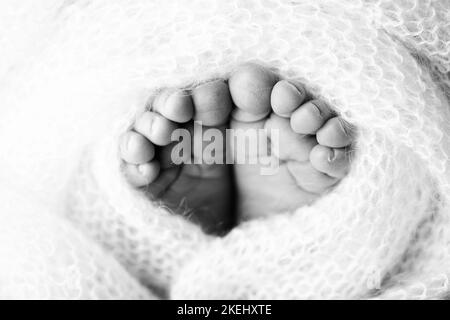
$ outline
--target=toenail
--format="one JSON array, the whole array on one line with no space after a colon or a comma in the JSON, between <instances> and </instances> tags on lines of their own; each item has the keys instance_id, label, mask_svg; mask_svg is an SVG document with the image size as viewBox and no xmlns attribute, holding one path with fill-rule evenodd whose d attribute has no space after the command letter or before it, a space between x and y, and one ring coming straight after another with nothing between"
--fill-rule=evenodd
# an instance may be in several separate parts
<instances>
[{"instance_id":1,"label":"toenail","mask_svg":"<svg viewBox=\"0 0 450 320\"><path fill-rule=\"evenodd\" d=\"M335 150L331 148L328 153L328 162L332 162L336 159L336 155L337 156L335 151L333 151Z\"/></svg>"},{"instance_id":2,"label":"toenail","mask_svg":"<svg viewBox=\"0 0 450 320\"><path fill-rule=\"evenodd\" d=\"M303 97L305 94L305 92L303 88L301 89L297 86L296 86L292 83L288 81L284 81L288 84L288 86L292 88L292 90L296 91Z\"/></svg>"},{"instance_id":3,"label":"toenail","mask_svg":"<svg viewBox=\"0 0 450 320\"><path fill-rule=\"evenodd\" d=\"M190 96L189 92L186 90L176 90L178 91L174 91L168 98L169 99L173 98L177 98L181 97Z\"/></svg>"},{"instance_id":4,"label":"toenail","mask_svg":"<svg viewBox=\"0 0 450 320\"><path fill-rule=\"evenodd\" d=\"M342 131L347 137L351 137L351 126L346 122L340 118L338 118L340 127Z\"/></svg>"},{"instance_id":5,"label":"toenail","mask_svg":"<svg viewBox=\"0 0 450 320\"><path fill-rule=\"evenodd\" d=\"M323 114L319 105L319 102L314 100L310 102L311 107L310 108L311 112L313 112L313 113L321 118L323 118Z\"/></svg>"},{"instance_id":6,"label":"toenail","mask_svg":"<svg viewBox=\"0 0 450 320\"><path fill-rule=\"evenodd\" d=\"M125 147L124 149L128 151L131 150L131 132L130 132L126 134L125 134L123 138L123 146Z\"/></svg>"},{"instance_id":7,"label":"toenail","mask_svg":"<svg viewBox=\"0 0 450 320\"><path fill-rule=\"evenodd\" d=\"M148 129L150 134L152 134L153 133L155 118L154 114L149 113L151 114L149 114L149 118Z\"/></svg>"}]
</instances>

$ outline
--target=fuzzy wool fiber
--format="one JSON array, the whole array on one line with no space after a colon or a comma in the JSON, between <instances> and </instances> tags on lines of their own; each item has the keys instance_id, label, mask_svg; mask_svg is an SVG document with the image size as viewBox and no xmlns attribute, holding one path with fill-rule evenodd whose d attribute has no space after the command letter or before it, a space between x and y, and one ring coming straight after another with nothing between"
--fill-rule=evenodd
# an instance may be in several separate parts
<instances>
[{"instance_id":1,"label":"fuzzy wool fiber","mask_svg":"<svg viewBox=\"0 0 450 320\"><path fill-rule=\"evenodd\" d=\"M450 254L450 0L161 0L40 0L2 0L0 4L0 263L0 298L83 299L222 298L226 299L369 298L442 298L449 294ZM204 234L198 226L154 203L127 184L121 173L117 141L153 92L166 87L186 87L213 78L226 78L239 64L254 60L280 73L284 78L301 80L312 93L335 107L345 120L359 128L349 175L333 190L310 206L241 224L222 239Z\"/></svg>"}]
</instances>

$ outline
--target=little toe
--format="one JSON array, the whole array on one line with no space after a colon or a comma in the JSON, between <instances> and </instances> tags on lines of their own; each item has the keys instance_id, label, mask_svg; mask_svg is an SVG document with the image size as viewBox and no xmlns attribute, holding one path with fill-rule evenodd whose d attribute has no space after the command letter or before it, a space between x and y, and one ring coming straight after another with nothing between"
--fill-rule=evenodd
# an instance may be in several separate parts
<instances>
[{"instance_id":1,"label":"little toe","mask_svg":"<svg viewBox=\"0 0 450 320\"><path fill-rule=\"evenodd\" d=\"M138 165L129 164L129 163L125 164L123 169L125 174L125 176L129 183L136 187L141 187L146 186L150 184L155 181L159 174L160 170L159 162L155 160L150 162Z\"/></svg>"},{"instance_id":2,"label":"little toe","mask_svg":"<svg viewBox=\"0 0 450 320\"><path fill-rule=\"evenodd\" d=\"M321 100L312 100L302 105L296 110L292 113L291 120L291 127L294 132L301 134L316 134L317 130L321 128L326 121L334 115L330 108Z\"/></svg>"},{"instance_id":3,"label":"little toe","mask_svg":"<svg viewBox=\"0 0 450 320\"><path fill-rule=\"evenodd\" d=\"M315 169L309 161L303 162L291 161L287 163L287 167L296 181L297 185L304 190L311 193L321 194L328 189L336 184L339 180Z\"/></svg>"},{"instance_id":4,"label":"little toe","mask_svg":"<svg viewBox=\"0 0 450 320\"><path fill-rule=\"evenodd\" d=\"M136 132L130 131L122 136L120 140L120 154L122 159L128 163L137 165L139 164L143 164L151 160L155 155L155 149L153 145L150 141L140 134Z\"/></svg>"},{"instance_id":5,"label":"little toe","mask_svg":"<svg viewBox=\"0 0 450 320\"><path fill-rule=\"evenodd\" d=\"M197 121L202 122L202 125L209 126L215 126L223 124L228 120L228 117L232 109L232 102L228 86L224 80L215 80L195 87L192 91L192 97L194 105L194 120Z\"/></svg>"},{"instance_id":6,"label":"little toe","mask_svg":"<svg viewBox=\"0 0 450 320\"><path fill-rule=\"evenodd\" d=\"M273 87L278 80L278 76L268 69L253 63L249 63L238 68L231 76L228 82L233 102L238 107L233 112L233 116L236 120L246 122L258 121L266 117L271 112L271 105L270 100Z\"/></svg>"},{"instance_id":7,"label":"little toe","mask_svg":"<svg viewBox=\"0 0 450 320\"><path fill-rule=\"evenodd\" d=\"M311 165L317 170L326 174L332 177L338 178L340 179L344 177L348 174L350 167L350 160L348 155L348 151L344 148L339 149L326 147L327 146L317 145L311 150L310 157Z\"/></svg>"},{"instance_id":8,"label":"little toe","mask_svg":"<svg viewBox=\"0 0 450 320\"><path fill-rule=\"evenodd\" d=\"M167 169L161 168L159 169L159 173L156 178L151 183L146 186L146 193L151 199L156 200L163 200L161 198L177 179L179 177L179 173L181 169L178 165Z\"/></svg>"},{"instance_id":9,"label":"little toe","mask_svg":"<svg viewBox=\"0 0 450 320\"><path fill-rule=\"evenodd\" d=\"M339 117L333 117L326 122L323 127L318 130L316 136L318 142L322 145L334 148L341 148L349 146L351 144L353 137L353 130L350 124L349 124Z\"/></svg>"},{"instance_id":10,"label":"little toe","mask_svg":"<svg viewBox=\"0 0 450 320\"><path fill-rule=\"evenodd\" d=\"M153 99L152 104L152 110L160 114L166 118L174 122L183 123L187 122L193 118L194 109L193 106L192 98L187 90L164 90Z\"/></svg>"},{"instance_id":11,"label":"little toe","mask_svg":"<svg viewBox=\"0 0 450 320\"><path fill-rule=\"evenodd\" d=\"M277 82L273 88L271 95L271 105L274 112L280 116L285 117L289 117L292 113L295 110L302 104L306 97L306 91L303 86L299 83L295 82L290 82L286 80L282 80Z\"/></svg>"},{"instance_id":12,"label":"little toe","mask_svg":"<svg viewBox=\"0 0 450 320\"><path fill-rule=\"evenodd\" d=\"M178 127L175 123L167 119L158 113L152 112L147 111L140 115L136 121L134 127L137 132L143 135L152 142L156 145L162 146L167 145L171 142L171 133Z\"/></svg>"}]
</instances>

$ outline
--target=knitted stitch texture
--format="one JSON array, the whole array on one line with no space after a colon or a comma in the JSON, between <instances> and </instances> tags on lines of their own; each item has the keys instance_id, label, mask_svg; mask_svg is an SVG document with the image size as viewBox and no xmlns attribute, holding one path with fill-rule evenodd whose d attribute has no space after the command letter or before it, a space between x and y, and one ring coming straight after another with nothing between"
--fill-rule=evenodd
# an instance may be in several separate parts
<instances>
[{"instance_id":1,"label":"knitted stitch texture","mask_svg":"<svg viewBox=\"0 0 450 320\"><path fill-rule=\"evenodd\" d=\"M450 0L290 0L133 0L20 1L4 0L0 5L0 144L3 148L0 165L0 296L8 298L234 298L274 299L319 298L439 298L447 294L450 269L449 170L450 140ZM134 114L144 108L147 97L160 88L188 86L213 78L226 78L239 64L254 60L280 73L284 78L301 80L314 95L326 101L359 130L350 174L333 190L308 207L241 224L221 239L206 235L197 226L148 200L143 194L128 185L121 174L116 140L133 122Z\"/></svg>"}]
</instances>

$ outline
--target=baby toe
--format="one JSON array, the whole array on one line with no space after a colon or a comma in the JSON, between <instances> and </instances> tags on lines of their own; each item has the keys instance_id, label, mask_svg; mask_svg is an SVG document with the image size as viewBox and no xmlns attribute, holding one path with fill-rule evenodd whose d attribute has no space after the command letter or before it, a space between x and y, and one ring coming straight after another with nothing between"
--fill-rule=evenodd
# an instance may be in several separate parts
<instances>
[{"instance_id":1,"label":"baby toe","mask_svg":"<svg viewBox=\"0 0 450 320\"><path fill-rule=\"evenodd\" d=\"M120 154L122 159L127 162L131 164L142 164L147 162L151 160L155 155L155 149L153 145L150 141L140 134L132 131L130 131L121 136L120 147Z\"/></svg>"},{"instance_id":2,"label":"baby toe","mask_svg":"<svg viewBox=\"0 0 450 320\"><path fill-rule=\"evenodd\" d=\"M150 184L155 181L158 176L160 171L160 167L158 161L153 161L143 164L137 165L129 164L125 164L123 169L125 176L130 184L136 187L141 187L146 186Z\"/></svg>"},{"instance_id":3,"label":"baby toe","mask_svg":"<svg viewBox=\"0 0 450 320\"><path fill-rule=\"evenodd\" d=\"M310 156L311 165L317 170L324 173L332 177L338 178L342 178L346 176L350 168L350 160L348 155L348 151L344 148L339 149L331 148L324 146L320 145L316 145L311 151Z\"/></svg>"},{"instance_id":4,"label":"baby toe","mask_svg":"<svg viewBox=\"0 0 450 320\"><path fill-rule=\"evenodd\" d=\"M192 97L194 105L194 120L197 121L202 122L202 125L209 126L215 126L223 124L227 121L232 108L232 102L228 86L223 80L215 80L198 86L192 90Z\"/></svg>"},{"instance_id":5,"label":"baby toe","mask_svg":"<svg viewBox=\"0 0 450 320\"><path fill-rule=\"evenodd\" d=\"M152 112L147 111L142 114L136 121L134 126L135 130L143 135L152 142L156 145L162 146L167 145L171 142L171 138L172 132L178 127L175 123L167 119L158 113Z\"/></svg>"},{"instance_id":6,"label":"baby toe","mask_svg":"<svg viewBox=\"0 0 450 320\"><path fill-rule=\"evenodd\" d=\"M294 82L290 82L285 80L280 80L282 81L277 82L273 88L271 95L271 105L274 112L280 116L285 117L289 117L295 109L296 109L302 104L306 97L306 92L302 85L298 83Z\"/></svg>"},{"instance_id":7,"label":"baby toe","mask_svg":"<svg viewBox=\"0 0 450 320\"><path fill-rule=\"evenodd\" d=\"M271 110L271 95L272 89L278 80L278 76L266 68L253 63L249 63L240 67L233 73L228 81L232 99L237 108L233 112L233 116L236 120L246 122L251 122L260 120L266 117Z\"/></svg>"},{"instance_id":8,"label":"baby toe","mask_svg":"<svg viewBox=\"0 0 450 320\"><path fill-rule=\"evenodd\" d=\"M154 99L152 103L152 110L160 114L166 118L174 122L183 123L187 122L193 118L194 111L193 104L191 96L187 90L165 90L157 95Z\"/></svg>"},{"instance_id":9,"label":"baby toe","mask_svg":"<svg viewBox=\"0 0 450 320\"><path fill-rule=\"evenodd\" d=\"M307 192L319 194L322 193L334 185L339 181L337 178L331 177L317 170L313 167L309 161L305 162L300 162L292 161L287 163L287 167L290 172L295 179L298 186Z\"/></svg>"},{"instance_id":10,"label":"baby toe","mask_svg":"<svg viewBox=\"0 0 450 320\"><path fill-rule=\"evenodd\" d=\"M302 105L296 110L293 113L291 117L291 127L294 132L301 134L316 134L317 130L322 127L327 120L333 116L333 114L331 110L325 103L320 100L312 100Z\"/></svg>"},{"instance_id":11,"label":"baby toe","mask_svg":"<svg viewBox=\"0 0 450 320\"><path fill-rule=\"evenodd\" d=\"M328 120L317 132L316 137L319 144L330 147L335 148L341 148L349 146L351 144L353 137L353 130L349 124L339 117L335 117Z\"/></svg>"}]
</instances>

